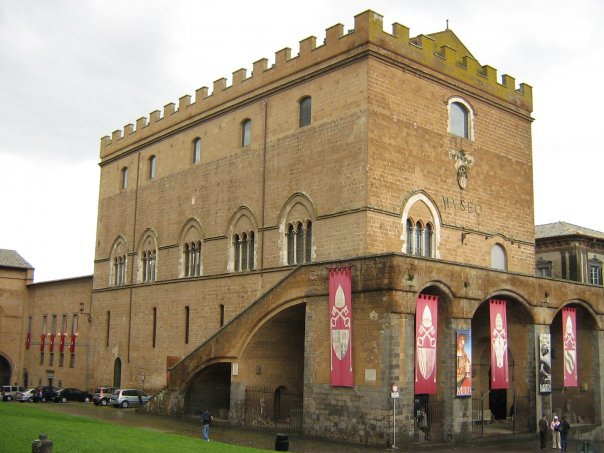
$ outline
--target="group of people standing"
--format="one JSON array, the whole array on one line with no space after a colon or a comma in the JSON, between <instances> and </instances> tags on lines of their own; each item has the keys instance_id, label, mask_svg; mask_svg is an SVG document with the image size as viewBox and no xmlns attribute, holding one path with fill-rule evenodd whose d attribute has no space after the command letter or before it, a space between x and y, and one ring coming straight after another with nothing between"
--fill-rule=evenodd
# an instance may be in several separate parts
<instances>
[{"instance_id":1,"label":"group of people standing","mask_svg":"<svg viewBox=\"0 0 604 453\"><path fill-rule=\"evenodd\" d=\"M565 416L559 418L555 414L550 424L548 421L545 414L542 414L542 418L539 420L540 444L541 449L545 449L547 440L548 431L552 431L552 449L559 449L562 451L567 451L568 445L568 434L571 427Z\"/></svg>"}]
</instances>

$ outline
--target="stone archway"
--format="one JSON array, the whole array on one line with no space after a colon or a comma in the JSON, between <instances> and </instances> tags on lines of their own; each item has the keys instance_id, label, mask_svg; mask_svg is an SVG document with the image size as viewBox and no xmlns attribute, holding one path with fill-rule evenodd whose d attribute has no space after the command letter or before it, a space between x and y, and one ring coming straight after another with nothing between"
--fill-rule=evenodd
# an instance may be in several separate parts
<instances>
[{"instance_id":1,"label":"stone archway","mask_svg":"<svg viewBox=\"0 0 604 453\"><path fill-rule=\"evenodd\" d=\"M553 320L550 327L551 340L552 382L552 411L558 415L565 415L569 420L571 424L592 424L597 423L601 416L598 410L600 406L598 389L600 385L598 359L599 355L598 326L591 312L582 305L573 303L566 306L576 309L577 366L578 382L578 387L565 387L563 374L564 358L562 316L562 310L558 311Z\"/></svg>"},{"instance_id":2,"label":"stone archway","mask_svg":"<svg viewBox=\"0 0 604 453\"><path fill-rule=\"evenodd\" d=\"M305 327L306 303L301 303L289 307L279 312L261 326L250 340L240 357L238 383L243 390L240 394L245 400L231 403L243 406L243 414L239 415L244 423L251 426L281 426L298 431L302 426L302 411L304 380L305 350Z\"/></svg>"},{"instance_id":3,"label":"stone archway","mask_svg":"<svg viewBox=\"0 0 604 453\"><path fill-rule=\"evenodd\" d=\"M0 355L0 385L10 385L11 381L12 371L10 362L4 357Z\"/></svg>"},{"instance_id":4,"label":"stone archway","mask_svg":"<svg viewBox=\"0 0 604 453\"><path fill-rule=\"evenodd\" d=\"M495 299L506 301L507 327L508 381L506 389L492 389L491 384L491 352L490 307L489 300L484 301L476 310L472 319L472 383L475 402L474 408L484 412L480 415L486 420L489 419L505 432L506 428L511 432L525 432L531 430L535 401L534 390L531 386L531 382L535 382L536 376L535 367L529 365L535 363L535 336L532 315L520 301L511 296L496 296Z\"/></svg>"},{"instance_id":5,"label":"stone archway","mask_svg":"<svg viewBox=\"0 0 604 453\"><path fill-rule=\"evenodd\" d=\"M216 418L227 419L230 407L231 362L214 363L206 367L201 370L193 377L191 381L185 397L185 412L192 414L200 414L206 407Z\"/></svg>"}]
</instances>

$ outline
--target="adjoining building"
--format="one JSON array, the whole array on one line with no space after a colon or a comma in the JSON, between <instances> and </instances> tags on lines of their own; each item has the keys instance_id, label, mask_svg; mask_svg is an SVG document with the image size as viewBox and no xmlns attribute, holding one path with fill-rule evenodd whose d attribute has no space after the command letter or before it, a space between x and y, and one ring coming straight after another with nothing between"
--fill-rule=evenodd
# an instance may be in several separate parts
<instances>
[{"instance_id":1,"label":"adjoining building","mask_svg":"<svg viewBox=\"0 0 604 453\"><path fill-rule=\"evenodd\" d=\"M558 278L596 285L603 285L602 272L602 265L604 257L604 233L565 222L557 222L536 226L536 266L537 274L546 277Z\"/></svg>"},{"instance_id":2,"label":"adjoining building","mask_svg":"<svg viewBox=\"0 0 604 453\"><path fill-rule=\"evenodd\" d=\"M172 103L101 140L101 172L94 277L77 282L78 298L55 310L43 288L31 284L23 326L22 341L50 316L80 315L76 350L87 351L81 386L112 385L144 388L157 395L148 409L159 413L194 414L206 406L228 423L291 429L318 436L370 444L391 444L394 432L401 441L432 442L455 441L483 435L485 422L494 421L514 432L535 431L539 413L556 411L587 424L593 437L601 437L602 391L602 293L600 287L536 276L531 143L532 88L479 63L452 30L411 37L408 28L397 23L386 33L381 15L369 10L356 16L354 29L346 32L341 24L328 28L322 45L313 36L303 40L295 57L288 48L276 53L273 66L264 58L254 63L251 76L243 69L234 72L230 86L223 77L214 82L211 95L206 86ZM52 368L45 355L48 347L31 335L31 347L16 357L41 380ZM57 292L76 282L54 283Z\"/></svg>"}]
</instances>

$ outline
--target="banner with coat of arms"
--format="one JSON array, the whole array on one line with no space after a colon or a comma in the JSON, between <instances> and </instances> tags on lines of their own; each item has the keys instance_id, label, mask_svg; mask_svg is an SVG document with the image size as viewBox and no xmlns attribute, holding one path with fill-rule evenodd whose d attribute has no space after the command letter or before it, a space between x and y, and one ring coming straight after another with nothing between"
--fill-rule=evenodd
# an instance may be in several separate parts
<instances>
[{"instance_id":1,"label":"banner with coat of arms","mask_svg":"<svg viewBox=\"0 0 604 453\"><path fill-rule=\"evenodd\" d=\"M437 394L436 381L437 347L437 317L438 297L430 295L420 294L416 301L416 340L415 363L415 394Z\"/></svg>"},{"instance_id":2,"label":"banner with coat of arms","mask_svg":"<svg viewBox=\"0 0 604 453\"><path fill-rule=\"evenodd\" d=\"M351 267L329 269L329 305L330 327L331 365L331 386L353 387L352 348L352 311L351 288Z\"/></svg>"},{"instance_id":3,"label":"banner with coat of arms","mask_svg":"<svg viewBox=\"0 0 604 453\"><path fill-rule=\"evenodd\" d=\"M564 387L578 387L577 358L576 315L576 309L565 307L562 312L562 328L564 355L564 378Z\"/></svg>"},{"instance_id":4,"label":"banner with coat of arms","mask_svg":"<svg viewBox=\"0 0 604 453\"><path fill-rule=\"evenodd\" d=\"M508 356L508 344L507 321L506 301L500 300L490 300L490 319L491 341L491 389L507 389L509 385Z\"/></svg>"}]
</instances>

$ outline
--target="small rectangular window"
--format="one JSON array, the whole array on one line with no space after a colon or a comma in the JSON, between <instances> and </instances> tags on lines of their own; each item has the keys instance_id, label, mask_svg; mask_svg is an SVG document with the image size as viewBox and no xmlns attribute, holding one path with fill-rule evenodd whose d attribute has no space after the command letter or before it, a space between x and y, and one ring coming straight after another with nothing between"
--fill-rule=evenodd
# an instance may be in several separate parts
<instances>
[{"instance_id":1,"label":"small rectangular window","mask_svg":"<svg viewBox=\"0 0 604 453\"><path fill-rule=\"evenodd\" d=\"M196 138L193 143L193 163L198 163L201 159L201 140L200 138Z\"/></svg>"},{"instance_id":2,"label":"small rectangular window","mask_svg":"<svg viewBox=\"0 0 604 453\"><path fill-rule=\"evenodd\" d=\"M121 171L121 187L122 189L126 189L127 187L128 173L128 169L127 167L123 167Z\"/></svg>"},{"instance_id":3,"label":"small rectangular window","mask_svg":"<svg viewBox=\"0 0 604 453\"><path fill-rule=\"evenodd\" d=\"M154 348L156 347L156 343L157 323L157 309L155 306L153 309L153 321L152 340L152 347Z\"/></svg>"},{"instance_id":4,"label":"small rectangular window","mask_svg":"<svg viewBox=\"0 0 604 453\"><path fill-rule=\"evenodd\" d=\"M300 102L299 123L299 127L303 127L311 124L311 97L304 97Z\"/></svg>"},{"instance_id":5,"label":"small rectangular window","mask_svg":"<svg viewBox=\"0 0 604 453\"><path fill-rule=\"evenodd\" d=\"M246 120L242 123L242 146L249 146L251 143L251 126L252 124L250 119Z\"/></svg>"},{"instance_id":6,"label":"small rectangular window","mask_svg":"<svg viewBox=\"0 0 604 453\"><path fill-rule=\"evenodd\" d=\"M149 179L154 179L156 175L156 156L151 156L149 159L149 175L148 173Z\"/></svg>"},{"instance_id":7,"label":"small rectangular window","mask_svg":"<svg viewBox=\"0 0 604 453\"><path fill-rule=\"evenodd\" d=\"M186 305L185 310L185 344L189 344L189 334L190 314L190 307Z\"/></svg>"}]
</instances>

